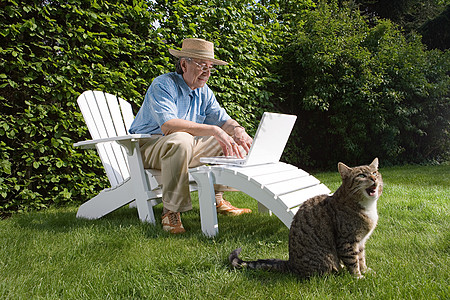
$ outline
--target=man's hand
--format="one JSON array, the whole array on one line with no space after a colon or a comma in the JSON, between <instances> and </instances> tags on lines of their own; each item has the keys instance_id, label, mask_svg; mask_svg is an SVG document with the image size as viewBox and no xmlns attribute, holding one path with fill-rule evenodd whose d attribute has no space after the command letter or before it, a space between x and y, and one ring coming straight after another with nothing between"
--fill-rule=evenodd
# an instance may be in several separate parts
<instances>
[{"instance_id":1,"label":"man's hand","mask_svg":"<svg viewBox=\"0 0 450 300\"><path fill-rule=\"evenodd\" d=\"M234 129L234 133L233 137L234 141L244 149L245 153L248 153L252 144L253 140L247 133L245 130L245 128L241 126L236 126Z\"/></svg>"},{"instance_id":2,"label":"man's hand","mask_svg":"<svg viewBox=\"0 0 450 300\"><path fill-rule=\"evenodd\" d=\"M213 135L219 143L222 148L223 152L225 156L235 156L240 158L244 157L240 150L238 145L239 145L228 133L223 130L219 128L218 127L217 133Z\"/></svg>"},{"instance_id":3,"label":"man's hand","mask_svg":"<svg viewBox=\"0 0 450 300\"><path fill-rule=\"evenodd\" d=\"M233 156L233 155L237 157L242 158L247 154L250 148L253 141L251 137L247 134L244 127L240 126L238 122L230 118L221 128L224 133L228 135L228 137L224 139L223 143L216 137L223 149L224 155L229 156ZM240 152L243 149L245 153ZM241 145L242 149L239 147Z\"/></svg>"}]
</instances>

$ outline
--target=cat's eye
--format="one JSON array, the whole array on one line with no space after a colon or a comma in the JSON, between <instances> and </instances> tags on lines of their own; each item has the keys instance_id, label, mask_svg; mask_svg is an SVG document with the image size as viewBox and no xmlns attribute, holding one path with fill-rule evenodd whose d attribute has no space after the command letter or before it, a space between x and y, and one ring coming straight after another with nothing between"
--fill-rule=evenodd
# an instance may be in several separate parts
<instances>
[{"instance_id":1,"label":"cat's eye","mask_svg":"<svg viewBox=\"0 0 450 300\"><path fill-rule=\"evenodd\" d=\"M364 174L360 174L356 177L361 178L365 178L368 177Z\"/></svg>"}]
</instances>

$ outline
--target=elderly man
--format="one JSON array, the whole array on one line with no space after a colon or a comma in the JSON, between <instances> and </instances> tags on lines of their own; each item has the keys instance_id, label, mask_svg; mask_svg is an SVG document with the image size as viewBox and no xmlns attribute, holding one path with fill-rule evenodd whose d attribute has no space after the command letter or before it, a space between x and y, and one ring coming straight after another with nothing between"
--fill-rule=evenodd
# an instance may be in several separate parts
<instances>
[{"instance_id":1,"label":"elderly man","mask_svg":"<svg viewBox=\"0 0 450 300\"><path fill-rule=\"evenodd\" d=\"M176 72L164 74L154 79L145 96L144 101L130 129L130 133L147 133L155 136L141 143L141 152L145 168L161 169L163 204L162 226L164 230L174 234L186 232L181 221L180 213L192 209L189 187L188 169L201 165L199 157L222 155L243 157L251 145L252 139L238 122L232 119L218 103L213 93L206 83L214 69L214 65L224 65L228 63L214 58L214 48L213 43L200 39L184 39L181 50L169 49L170 54L178 58ZM223 189L216 187L216 199L217 211L222 214L237 215L251 212L251 210L236 208L223 198Z\"/></svg>"}]
</instances>

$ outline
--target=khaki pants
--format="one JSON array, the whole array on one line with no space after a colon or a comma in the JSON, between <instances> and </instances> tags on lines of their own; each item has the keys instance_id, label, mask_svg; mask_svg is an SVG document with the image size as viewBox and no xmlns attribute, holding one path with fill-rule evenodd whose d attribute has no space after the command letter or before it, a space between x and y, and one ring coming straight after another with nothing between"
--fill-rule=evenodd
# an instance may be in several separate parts
<instances>
[{"instance_id":1,"label":"khaki pants","mask_svg":"<svg viewBox=\"0 0 450 300\"><path fill-rule=\"evenodd\" d=\"M164 208L176 212L184 212L192 209L189 187L189 180L188 169L202 165L200 162L200 157L222 155L222 150L219 144L213 136L197 137L185 132L176 132L166 136L158 135L149 139L141 141L140 146L144 167L145 168L161 169L162 191L162 199Z\"/></svg>"}]
</instances>

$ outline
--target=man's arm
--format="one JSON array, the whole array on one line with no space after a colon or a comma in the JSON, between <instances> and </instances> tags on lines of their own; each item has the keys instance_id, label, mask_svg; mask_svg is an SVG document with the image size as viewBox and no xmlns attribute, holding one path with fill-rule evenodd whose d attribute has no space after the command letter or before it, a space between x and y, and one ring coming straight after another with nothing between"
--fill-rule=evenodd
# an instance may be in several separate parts
<instances>
[{"instance_id":1,"label":"man's arm","mask_svg":"<svg viewBox=\"0 0 450 300\"><path fill-rule=\"evenodd\" d=\"M161 129L164 135L168 135L175 132L185 132L189 133L194 136L215 136L221 129L217 126L204 124L200 124L192 121L180 119L172 119L162 124Z\"/></svg>"},{"instance_id":2,"label":"man's arm","mask_svg":"<svg viewBox=\"0 0 450 300\"><path fill-rule=\"evenodd\" d=\"M163 124L161 127L163 134L167 135L176 132L187 132L194 136L214 136L221 146L225 156L231 156L244 157L239 150L238 145L241 145L247 153L248 153L252 140L245 131L245 129L236 121L232 119L227 120L223 126L219 127L214 125L200 124L191 121L179 119L171 119Z\"/></svg>"}]
</instances>

